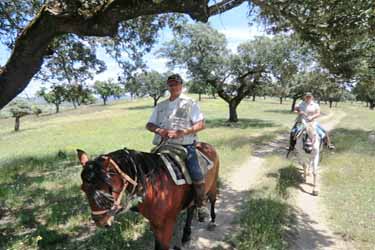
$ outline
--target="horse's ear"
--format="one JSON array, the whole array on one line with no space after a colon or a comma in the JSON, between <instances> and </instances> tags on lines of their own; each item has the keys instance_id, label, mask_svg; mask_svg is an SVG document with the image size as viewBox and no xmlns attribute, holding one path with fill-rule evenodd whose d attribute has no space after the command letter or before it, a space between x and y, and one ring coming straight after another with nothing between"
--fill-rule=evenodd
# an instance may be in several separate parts
<instances>
[{"instance_id":1,"label":"horse's ear","mask_svg":"<svg viewBox=\"0 0 375 250\"><path fill-rule=\"evenodd\" d=\"M77 152L78 158L82 166L84 167L89 160L89 158L86 152L82 151L84 150L77 149Z\"/></svg>"},{"instance_id":2,"label":"horse's ear","mask_svg":"<svg viewBox=\"0 0 375 250\"><path fill-rule=\"evenodd\" d=\"M108 157L103 158L105 159L104 164L105 169L107 172L110 166L110 158Z\"/></svg>"}]
</instances>

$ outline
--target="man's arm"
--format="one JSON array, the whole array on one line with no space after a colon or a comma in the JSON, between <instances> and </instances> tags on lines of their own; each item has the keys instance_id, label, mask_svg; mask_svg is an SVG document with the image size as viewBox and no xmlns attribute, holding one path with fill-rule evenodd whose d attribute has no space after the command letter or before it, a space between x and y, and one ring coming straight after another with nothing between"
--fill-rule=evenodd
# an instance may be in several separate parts
<instances>
[{"instance_id":1,"label":"man's arm","mask_svg":"<svg viewBox=\"0 0 375 250\"><path fill-rule=\"evenodd\" d=\"M201 120L192 125L192 127L186 129L180 130L167 130L168 138L178 138L186 135L193 134L194 134L204 129L205 129L205 121L203 120Z\"/></svg>"},{"instance_id":2,"label":"man's arm","mask_svg":"<svg viewBox=\"0 0 375 250\"><path fill-rule=\"evenodd\" d=\"M204 129L205 129L205 122L206 121L202 120L194 124L193 125L192 127L185 129L184 130L184 135L194 134Z\"/></svg>"},{"instance_id":3,"label":"man's arm","mask_svg":"<svg viewBox=\"0 0 375 250\"><path fill-rule=\"evenodd\" d=\"M168 135L168 131L165 129L159 127L153 123L149 122L146 125L146 129L161 136L162 137L167 137Z\"/></svg>"}]
</instances>

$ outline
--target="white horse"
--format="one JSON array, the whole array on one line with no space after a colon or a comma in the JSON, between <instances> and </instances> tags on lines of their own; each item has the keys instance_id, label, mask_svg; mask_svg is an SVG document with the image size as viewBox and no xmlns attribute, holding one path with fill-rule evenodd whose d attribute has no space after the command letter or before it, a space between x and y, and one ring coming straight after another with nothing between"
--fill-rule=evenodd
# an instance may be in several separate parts
<instances>
[{"instance_id":1,"label":"white horse","mask_svg":"<svg viewBox=\"0 0 375 250\"><path fill-rule=\"evenodd\" d=\"M302 122L303 128L297 135L296 149L297 151L297 158L300 163L303 167L304 173L304 181L307 182L307 177L312 169L313 179L313 189L312 193L314 196L318 196L317 180L318 168L320 156L321 141L320 137L316 131L316 125L315 121L309 122L303 119Z\"/></svg>"}]
</instances>

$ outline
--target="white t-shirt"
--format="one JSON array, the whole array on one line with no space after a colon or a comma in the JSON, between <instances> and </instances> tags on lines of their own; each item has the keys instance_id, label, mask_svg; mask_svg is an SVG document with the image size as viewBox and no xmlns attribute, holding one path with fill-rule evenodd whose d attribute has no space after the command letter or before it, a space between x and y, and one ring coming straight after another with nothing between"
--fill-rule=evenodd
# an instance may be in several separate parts
<instances>
[{"instance_id":1,"label":"white t-shirt","mask_svg":"<svg viewBox=\"0 0 375 250\"><path fill-rule=\"evenodd\" d=\"M313 101L308 104L304 101L302 101L298 106L299 110L304 112L308 115L306 116L311 116L317 114L319 111L320 113L320 105ZM307 118L303 116L305 115L300 115L297 117L297 121L301 121L303 118Z\"/></svg>"},{"instance_id":2,"label":"white t-shirt","mask_svg":"<svg viewBox=\"0 0 375 250\"><path fill-rule=\"evenodd\" d=\"M192 124L194 124L198 122L203 120L204 118L203 114L200 110L200 108L198 104L194 101L192 105L192 107L190 117ZM157 115L161 112L158 112L160 107L158 104L154 109L152 114L148 122L157 125ZM176 109L178 101L178 98L176 98L176 99L172 101L168 101L168 111L171 111ZM169 113L171 112L166 112Z\"/></svg>"},{"instance_id":3,"label":"white t-shirt","mask_svg":"<svg viewBox=\"0 0 375 250\"><path fill-rule=\"evenodd\" d=\"M195 101L188 97L182 95L174 100L172 102L168 99L159 103L155 108L149 120L149 123L152 123L159 127L166 129L172 129L176 130L189 128L198 122L204 119L203 115L198 105ZM195 134L190 134L182 137L168 140L169 142L182 145L188 145L193 143L198 140L197 135ZM155 134L153 144L158 145L162 139L159 134Z\"/></svg>"}]
</instances>

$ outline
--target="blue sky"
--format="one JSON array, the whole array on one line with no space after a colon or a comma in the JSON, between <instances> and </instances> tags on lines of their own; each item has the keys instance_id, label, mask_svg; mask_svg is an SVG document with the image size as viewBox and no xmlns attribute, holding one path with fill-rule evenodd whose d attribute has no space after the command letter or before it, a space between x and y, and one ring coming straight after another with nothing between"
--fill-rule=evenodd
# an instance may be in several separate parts
<instances>
[{"instance_id":1,"label":"blue sky","mask_svg":"<svg viewBox=\"0 0 375 250\"><path fill-rule=\"evenodd\" d=\"M242 4L243 5L219 15L209 18L209 24L227 37L228 47L234 51L239 44L245 41L250 40L257 35L265 35L264 29L259 26L249 26L248 10L247 2ZM172 36L171 32L166 29L160 32L159 40L152 51L144 58L149 68L160 72L164 72L168 69L165 64L167 60L164 58L159 58L153 54L159 48L161 44L169 40ZM98 57L106 62L107 66L107 71L97 75L94 80L104 80L111 77L116 78L120 70L115 61L102 50L98 49ZM32 80L28 87L22 92L21 96L31 96L44 85L40 81ZM0 65L4 65L10 55L10 51L2 45L0 43ZM178 72L180 73L185 74L182 72Z\"/></svg>"}]
</instances>

